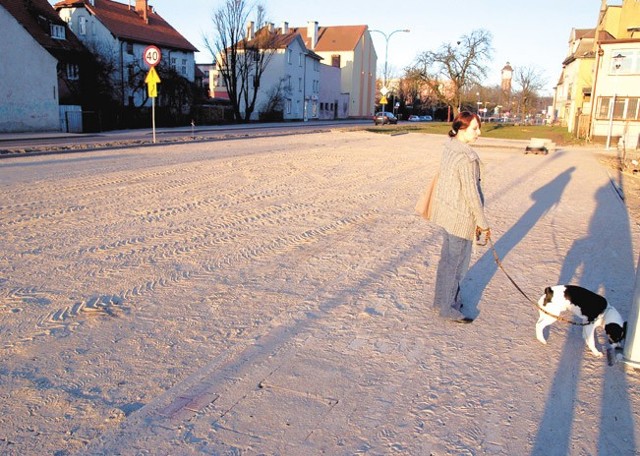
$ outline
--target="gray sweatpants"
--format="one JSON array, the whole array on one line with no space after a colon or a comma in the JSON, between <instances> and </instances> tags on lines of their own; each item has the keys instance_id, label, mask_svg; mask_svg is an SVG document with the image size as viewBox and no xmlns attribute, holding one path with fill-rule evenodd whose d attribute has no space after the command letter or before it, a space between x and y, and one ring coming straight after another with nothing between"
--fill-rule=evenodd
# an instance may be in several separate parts
<instances>
[{"instance_id":1,"label":"gray sweatpants","mask_svg":"<svg viewBox=\"0 0 640 456\"><path fill-rule=\"evenodd\" d=\"M472 252L472 241L455 236L443 230L443 241L440 260L437 271L435 293L433 306L443 318L458 318L462 317L460 310L462 304L459 299L460 284L468 271Z\"/></svg>"}]
</instances>

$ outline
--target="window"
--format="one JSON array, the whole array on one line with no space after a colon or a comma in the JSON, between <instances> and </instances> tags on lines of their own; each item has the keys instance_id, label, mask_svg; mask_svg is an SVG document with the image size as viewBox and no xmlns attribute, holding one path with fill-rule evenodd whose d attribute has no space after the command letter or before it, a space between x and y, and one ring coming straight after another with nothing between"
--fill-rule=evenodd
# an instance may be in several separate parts
<instances>
[{"instance_id":1,"label":"window","mask_svg":"<svg viewBox=\"0 0 640 456\"><path fill-rule=\"evenodd\" d=\"M133 55L134 51L133 43L129 42L127 42L126 45L126 53L130 55Z\"/></svg>"},{"instance_id":2,"label":"window","mask_svg":"<svg viewBox=\"0 0 640 456\"><path fill-rule=\"evenodd\" d=\"M79 34L82 35L86 35L86 29L87 21L86 17L80 17L79 20Z\"/></svg>"},{"instance_id":3,"label":"window","mask_svg":"<svg viewBox=\"0 0 640 456\"><path fill-rule=\"evenodd\" d=\"M613 115L613 119L620 120L640 120L640 116L638 110L640 103L640 97L615 97L615 106L613 102L613 97L599 97L596 112L596 117L600 119L609 119ZM611 110L613 107L613 113Z\"/></svg>"},{"instance_id":4,"label":"window","mask_svg":"<svg viewBox=\"0 0 640 456\"><path fill-rule=\"evenodd\" d=\"M67 63L66 66L66 71L67 79L70 80L78 80L79 78L79 68L78 64L71 63Z\"/></svg>"},{"instance_id":5,"label":"window","mask_svg":"<svg viewBox=\"0 0 640 456\"><path fill-rule=\"evenodd\" d=\"M303 61L303 54L301 53L299 53L299 66L302 67Z\"/></svg>"},{"instance_id":6,"label":"window","mask_svg":"<svg viewBox=\"0 0 640 456\"><path fill-rule=\"evenodd\" d=\"M66 38L65 27L61 25L53 24L51 24L50 29L50 33L52 38L54 39L65 40Z\"/></svg>"},{"instance_id":7,"label":"window","mask_svg":"<svg viewBox=\"0 0 640 456\"><path fill-rule=\"evenodd\" d=\"M292 104L290 99L286 99L285 102L285 110L287 114L291 114Z\"/></svg>"},{"instance_id":8,"label":"window","mask_svg":"<svg viewBox=\"0 0 640 456\"><path fill-rule=\"evenodd\" d=\"M340 68L341 62L341 60L340 55L332 55L331 60L331 66Z\"/></svg>"},{"instance_id":9,"label":"window","mask_svg":"<svg viewBox=\"0 0 640 456\"><path fill-rule=\"evenodd\" d=\"M171 57L170 62L171 67L175 70L176 70L176 68L177 62L175 57Z\"/></svg>"},{"instance_id":10,"label":"window","mask_svg":"<svg viewBox=\"0 0 640 456\"><path fill-rule=\"evenodd\" d=\"M640 99L636 97L637 98L630 98L628 99L627 108L627 117L631 119L640 119L638 111L639 101Z\"/></svg>"},{"instance_id":11,"label":"window","mask_svg":"<svg viewBox=\"0 0 640 456\"><path fill-rule=\"evenodd\" d=\"M187 61L186 59L182 59L181 73L186 76L187 74Z\"/></svg>"},{"instance_id":12,"label":"window","mask_svg":"<svg viewBox=\"0 0 640 456\"><path fill-rule=\"evenodd\" d=\"M292 55L293 51L291 49L287 49L287 63L291 64L292 62Z\"/></svg>"},{"instance_id":13,"label":"window","mask_svg":"<svg viewBox=\"0 0 640 456\"><path fill-rule=\"evenodd\" d=\"M613 49L611 53L609 73L614 75L623 74L636 74L640 73L640 49Z\"/></svg>"},{"instance_id":14,"label":"window","mask_svg":"<svg viewBox=\"0 0 640 456\"><path fill-rule=\"evenodd\" d=\"M611 97L599 97L599 101L598 108L596 113L596 117L599 118L608 118L609 116L609 106L611 102Z\"/></svg>"},{"instance_id":15,"label":"window","mask_svg":"<svg viewBox=\"0 0 640 456\"><path fill-rule=\"evenodd\" d=\"M301 76L299 79L299 85L298 83L299 87L298 88L300 92L301 92L303 88L303 84Z\"/></svg>"}]
</instances>

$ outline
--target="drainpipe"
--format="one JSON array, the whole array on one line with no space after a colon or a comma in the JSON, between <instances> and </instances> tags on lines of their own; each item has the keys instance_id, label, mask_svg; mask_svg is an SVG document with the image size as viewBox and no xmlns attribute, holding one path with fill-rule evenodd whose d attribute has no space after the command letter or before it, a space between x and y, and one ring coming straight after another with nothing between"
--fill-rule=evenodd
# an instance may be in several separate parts
<instances>
[{"instance_id":1,"label":"drainpipe","mask_svg":"<svg viewBox=\"0 0 640 456\"><path fill-rule=\"evenodd\" d=\"M604 55L604 51L599 45L598 47L594 80L591 93L591 99L590 120L589 131L588 136L591 140L593 136L594 120L593 115L594 115L596 100L596 90L601 57Z\"/></svg>"},{"instance_id":2,"label":"drainpipe","mask_svg":"<svg viewBox=\"0 0 640 456\"><path fill-rule=\"evenodd\" d=\"M304 58L303 73L303 121L306 122L308 121L308 113L307 115L308 103L306 97L306 85L307 73L306 69L307 61L306 54L302 54L304 55L303 60Z\"/></svg>"},{"instance_id":3,"label":"drainpipe","mask_svg":"<svg viewBox=\"0 0 640 456\"><path fill-rule=\"evenodd\" d=\"M120 44L120 66L121 80L122 102L122 106L124 110L125 104L125 100L124 79L124 64L123 51L122 47L124 43L121 39Z\"/></svg>"}]
</instances>

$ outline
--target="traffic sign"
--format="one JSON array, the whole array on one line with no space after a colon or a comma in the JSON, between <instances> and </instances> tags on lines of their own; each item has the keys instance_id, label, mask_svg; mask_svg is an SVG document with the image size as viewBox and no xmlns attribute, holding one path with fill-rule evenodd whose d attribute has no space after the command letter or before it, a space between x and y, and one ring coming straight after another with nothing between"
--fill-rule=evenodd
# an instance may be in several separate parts
<instances>
[{"instance_id":1,"label":"traffic sign","mask_svg":"<svg viewBox=\"0 0 640 456\"><path fill-rule=\"evenodd\" d=\"M161 58L161 52L159 48L153 45L149 45L151 46L146 47L143 53L143 58L146 64L151 67L155 66L160 62Z\"/></svg>"},{"instance_id":2,"label":"traffic sign","mask_svg":"<svg viewBox=\"0 0 640 456\"><path fill-rule=\"evenodd\" d=\"M144 82L148 85L148 93L150 98L154 98L157 97L157 84L161 82L158 74L153 65L149 71L146 77Z\"/></svg>"},{"instance_id":3,"label":"traffic sign","mask_svg":"<svg viewBox=\"0 0 640 456\"><path fill-rule=\"evenodd\" d=\"M380 103L382 105L386 105L388 102L387 98L385 97L387 96L383 96L382 98L381 96Z\"/></svg>"}]
</instances>

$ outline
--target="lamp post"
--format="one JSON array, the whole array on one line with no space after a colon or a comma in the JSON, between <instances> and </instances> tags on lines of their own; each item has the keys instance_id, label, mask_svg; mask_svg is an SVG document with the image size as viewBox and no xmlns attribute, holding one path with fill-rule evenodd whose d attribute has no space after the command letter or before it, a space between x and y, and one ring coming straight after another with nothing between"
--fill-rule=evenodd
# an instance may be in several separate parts
<instances>
[{"instance_id":1,"label":"lamp post","mask_svg":"<svg viewBox=\"0 0 640 456\"><path fill-rule=\"evenodd\" d=\"M395 34L401 32L408 33L411 31L408 29L399 29L394 31L387 35L387 34L379 30L370 30L371 34L373 32L379 33L383 35L385 39L385 57L383 77L383 87L386 91L387 80L388 58L388 51L389 41L391 37ZM384 107L385 105L383 103L383 112L385 111Z\"/></svg>"}]
</instances>

